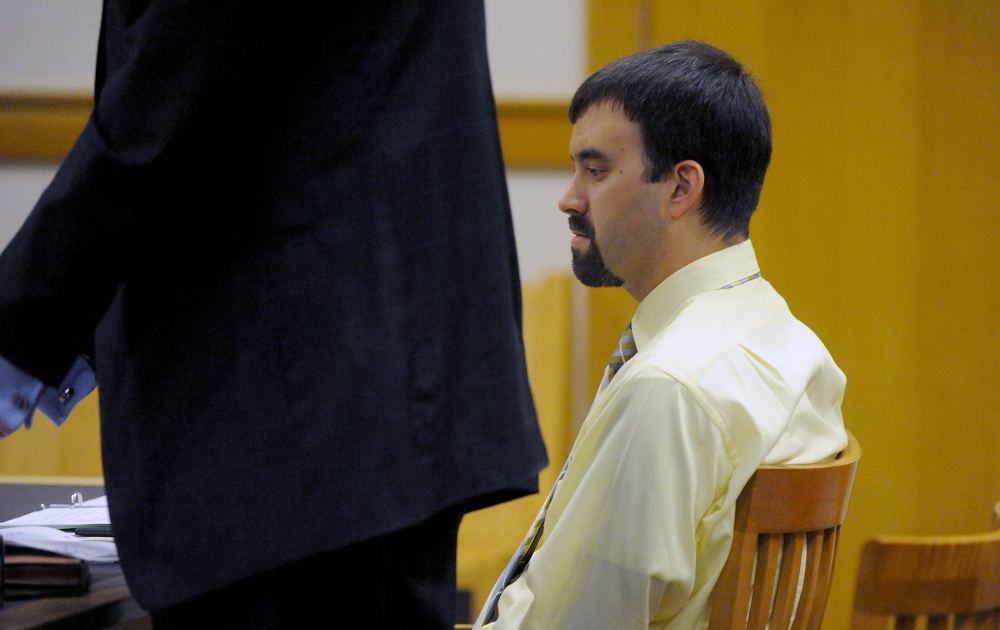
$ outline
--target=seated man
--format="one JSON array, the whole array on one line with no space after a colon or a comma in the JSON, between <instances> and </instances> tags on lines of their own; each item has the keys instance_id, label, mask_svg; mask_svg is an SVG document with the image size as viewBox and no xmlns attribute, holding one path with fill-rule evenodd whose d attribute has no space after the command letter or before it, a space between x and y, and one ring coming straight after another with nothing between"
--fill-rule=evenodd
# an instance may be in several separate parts
<instances>
[{"instance_id":1,"label":"seated man","mask_svg":"<svg viewBox=\"0 0 1000 630\"><path fill-rule=\"evenodd\" d=\"M749 237L750 218L757 205L771 153L770 119L759 88L743 67L725 53L704 43L685 41L632 55L602 68L579 88L569 110L574 127L569 147L576 173L559 206L570 218L574 273L587 286L622 286L640 303L618 347L563 472L538 522L498 582L476 625L484 628L581 629L698 628L708 624L713 588L726 560L732 542L736 498L759 465L813 463L834 457L847 443L840 408L846 379L817 337L790 313L786 303L761 275ZM536 548L542 530L546 540Z\"/></svg>"}]
</instances>

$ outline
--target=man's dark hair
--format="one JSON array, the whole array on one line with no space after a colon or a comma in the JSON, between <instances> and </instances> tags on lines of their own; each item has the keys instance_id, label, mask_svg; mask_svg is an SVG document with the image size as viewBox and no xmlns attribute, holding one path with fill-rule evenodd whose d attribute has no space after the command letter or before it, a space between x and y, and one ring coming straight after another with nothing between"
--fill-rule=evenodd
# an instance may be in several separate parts
<instances>
[{"instance_id":1,"label":"man's dark hair","mask_svg":"<svg viewBox=\"0 0 1000 630\"><path fill-rule=\"evenodd\" d=\"M705 173L701 219L707 227L729 239L748 236L750 219L758 203L771 153L770 118L760 89L744 67L723 51L699 41L680 41L620 59L607 65L587 79L576 92L569 109L570 120L574 123L593 105L607 101L621 107L625 115L639 126L643 135L648 181L660 181L678 162L689 159L700 163Z\"/></svg>"}]
</instances>

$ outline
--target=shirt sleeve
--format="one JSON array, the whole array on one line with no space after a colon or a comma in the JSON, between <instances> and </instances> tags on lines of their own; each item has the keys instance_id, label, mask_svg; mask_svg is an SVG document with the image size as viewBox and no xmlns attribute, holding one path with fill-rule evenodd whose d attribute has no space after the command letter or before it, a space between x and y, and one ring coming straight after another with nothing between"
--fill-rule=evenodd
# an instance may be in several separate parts
<instances>
[{"instance_id":1,"label":"shirt sleeve","mask_svg":"<svg viewBox=\"0 0 1000 630\"><path fill-rule=\"evenodd\" d=\"M628 380L607 391L589 432L578 439L570 467L554 498L549 518L555 522L524 573L500 596L499 617L492 630L585 628L648 629L651 623L667 623L695 598L708 598L716 577L698 565L709 539L704 519L722 506L733 468L722 434L688 388L660 370L649 368L630 373Z\"/></svg>"},{"instance_id":2,"label":"shirt sleeve","mask_svg":"<svg viewBox=\"0 0 1000 630\"><path fill-rule=\"evenodd\" d=\"M38 379L28 374L0 355L0 439L16 431L22 424L30 428L32 415L36 408L41 411L57 426L62 425L78 402L84 398L96 388L96 380L93 369L88 359L83 356L78 357L68 374L58 388L46 386Z\"/></svg>"},{"instance_id":3,"label":"shirt sleeve","mask_svg":"<svg viewBox=\"0 0 1000 630\"><path fill-rule=\"evenodd\" d=\"M18 429L23 424L30 424L30 419L44 386L40 380L26 373L0 355L0 438L5 437Z\"/></svg>"}]
</instances>

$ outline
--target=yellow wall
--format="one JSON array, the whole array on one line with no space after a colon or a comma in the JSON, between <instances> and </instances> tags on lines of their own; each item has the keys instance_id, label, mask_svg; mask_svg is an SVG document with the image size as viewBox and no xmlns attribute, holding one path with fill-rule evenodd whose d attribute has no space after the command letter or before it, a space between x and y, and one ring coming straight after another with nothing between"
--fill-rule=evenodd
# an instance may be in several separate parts
<instances>
[{"instance_id":1,"label":"yellow wall","mask_svg":"<svg viewBox=\"0 0 1000 630\"><path fill-rule=\"evenodd\" d=\"M524 337L529 377L550 463L540 476L538 494L466 515L460 530L458 557L458 586L473 591L473 614L478 612L494 583L528 530L564 463L573 439L571 412L571 332L572 328L571 295L571 275L567 274L552 274L542 282L524 284Z\"/></svg>"},{"instance_id":2,"label":"yellow wall","mask_svg":"<svg viewBox=\"0 0 1000 630\"><path fill-rule=\"evenodd\" d=\"M30 430L22 429L0 442L0 475L39 476L100 477L102 473L99 430L98 397L96 392L79 403L62 428L57 428L42 414L36 413Z\"/></svg>"},{"instance_id":3,"label":"yellow wall","mask_svg":"<svg viewBox=\"0 0 1000 630\"><path fill-rule=\"evenodd\" d=\"M861 442L863 453L824 628L846 628L859 551L864 540L878 533L966 532L985 529L992 504L1000 497L1000 431L996 425L1000 398L1000 293L997 289L1000 256L1000 3L863 0L707 0L695 3L631 2L651 25L652 45L685 38L701 39L730 51L754 70L765 91L774 121L775 153L752 234L764 274L787 299L794 313L820 335L849 378L844 420ZM626 296L593 295L592 363L615 342L633 304ZM615 48L604 41L594 50ZM591 1L605 9L613 2Z\"/></svg>"}]
</instances>

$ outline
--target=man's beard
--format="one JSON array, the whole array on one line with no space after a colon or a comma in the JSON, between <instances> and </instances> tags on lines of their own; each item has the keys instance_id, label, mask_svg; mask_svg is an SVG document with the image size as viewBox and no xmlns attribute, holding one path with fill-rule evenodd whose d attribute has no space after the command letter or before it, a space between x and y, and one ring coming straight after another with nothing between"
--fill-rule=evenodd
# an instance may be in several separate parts
<instances>
[{"instance_id":1,"label":"man's beard","mask_svg":"<svg viewBox=\"0 0 1000 630\"><path fill-rule=\"evenodd\" d=\"M585 234L590 242L590 247L585 253L572 248L572 266L574 273L581 283L589 287L622 287L625 282L608 269L599 250L595 237L593 224L589 219L578 216L569 216L569 223L571 230Z\"/></svg>"}]
</instances>

